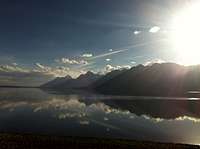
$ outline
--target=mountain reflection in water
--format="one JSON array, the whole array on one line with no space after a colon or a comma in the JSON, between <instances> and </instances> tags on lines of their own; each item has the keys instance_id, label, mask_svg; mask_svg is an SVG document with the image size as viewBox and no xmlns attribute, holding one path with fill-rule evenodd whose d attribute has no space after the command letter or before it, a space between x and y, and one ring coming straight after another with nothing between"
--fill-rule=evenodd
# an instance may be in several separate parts
<instances>
[{"instance_id":1,"label":"mountain reflection in water","mask_svg":"<svg viewBox=\"0 0 200 149\"><path fill-rule=\"evenodd\" d=\"M54 135L75 136L98 137L127 138L131 139L146 140L199 144L200 136L200 100L189 100L177 98L164 98L142 97L113 97L81 92L73 92L63 93L43 91L39 89L1 88L0 93L0 132L12 132L45 134Z\"/></svg>"}]
</instances>

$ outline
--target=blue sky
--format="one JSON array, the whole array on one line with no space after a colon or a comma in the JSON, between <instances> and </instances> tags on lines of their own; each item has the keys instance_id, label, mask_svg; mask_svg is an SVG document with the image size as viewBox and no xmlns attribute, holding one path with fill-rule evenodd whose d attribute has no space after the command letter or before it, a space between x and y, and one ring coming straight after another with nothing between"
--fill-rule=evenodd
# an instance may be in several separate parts
<instances>
[{"instance_id":1,"label":"blue sky","mask_svg":"<svg viewBox=\"0 0 200 149\"><path fill-rule=\"evenodd\" d=\"M183 0L125 0L27 0L0 0L0 63L3 65L11 65L15 67L22 67L30 71L48 68L52 70L58 67L65 67L72 70L71 74L80 70L84 71L88 70L101 71L108 65L115 67L132 66L138 64L143 64L148 61L152 61L158 59L168 61L174 61L173 51L170 45L165 40L167 35L163 32L169 27L167 25L168 21L172 16L174 11L184 3ZM159 30L153 33L149 32L149 30L159 26Z\"/></svg>"}]
</instances>

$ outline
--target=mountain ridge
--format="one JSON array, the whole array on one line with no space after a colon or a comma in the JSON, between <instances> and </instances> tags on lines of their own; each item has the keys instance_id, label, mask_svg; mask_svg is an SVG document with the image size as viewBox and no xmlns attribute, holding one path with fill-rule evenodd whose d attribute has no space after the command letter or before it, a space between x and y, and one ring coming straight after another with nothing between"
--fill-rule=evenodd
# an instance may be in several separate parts
<instances>
[{"instance_id":1,"label":"mountain ridge","mask_svg":"<svg viewBox=\"0 0 200 149\"><path fill-rule=\"evenodd\" d=\"M88 73L82 74L78 77L75 79L74 79L71 77L56 78L53 80L39 87L43 88L47 88L60 89L67 89L71 88L69 89L83 88L88 86L94 82L101 77L101 75L92 73L91 71L86 72Z\"/></svg>"},{"instance_id":2,"label":"mountain ridge","mask_svg":"<svg viewBox=\"0 0 200 149\"><path fill-rule=\"evenodd\" d=\"M129 69L119 70L115 70L104 75L103 76L89 72L85 74L80 75L77 79L70 79L65 81L58 85L56 85L52 88L60 89L77 88L91 89L99 93L112 95L143 96L186 96L187 92L200 89L200 65L190 66L185 66L174 63L156 63L146 66L142 65L138 65Z\"/></svg>"}]
</instances>

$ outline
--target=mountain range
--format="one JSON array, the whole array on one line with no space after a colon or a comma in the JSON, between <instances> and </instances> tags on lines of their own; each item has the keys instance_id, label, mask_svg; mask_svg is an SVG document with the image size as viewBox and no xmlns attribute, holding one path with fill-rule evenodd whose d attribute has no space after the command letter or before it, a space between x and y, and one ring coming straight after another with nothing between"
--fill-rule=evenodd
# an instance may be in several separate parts
<instances>
[{"instance_id":1,"label":"mountain range","mask_svg":"<svg viewBox=\"0 0 200 149\"><path fill-rule=\"evenodd\" d=\"M78 78L74 79L71 77L70 76L62 77L55 78L55 79L41 86L41 88L46 88L63 89L76 89L85 88L92 84L94 82L98 80L101 76L102 75L91 73L93 72L88 71L86 74L81 74Z\"/></svg>"},{"instance_id":2,"label":"mountain range","mask_svg":"<svg viewBox=\"0 0 200 149\"><path fill-rule=\"evenodd\" d=\"M120 70L116 70L102 76L98 74L95 74L91 72L81 75L77 79L73 79L68 76L64 78L57 78L54 80L43 85L42 87L51 88L55 88L59 89L64 88L89 88L103 94L118 95L123 95L146 96L185 96L188 91L198 91L200 88L200 65L192 66L185 66L173 63L164 63L160 64L157 63L147 66L140 65L133 67L130 69Z\"/></svg>"}]
</instances>

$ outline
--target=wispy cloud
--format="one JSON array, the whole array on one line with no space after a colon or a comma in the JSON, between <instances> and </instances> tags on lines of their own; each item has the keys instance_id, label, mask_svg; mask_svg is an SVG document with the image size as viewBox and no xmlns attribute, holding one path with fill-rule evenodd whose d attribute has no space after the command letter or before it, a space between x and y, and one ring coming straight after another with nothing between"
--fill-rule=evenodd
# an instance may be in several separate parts
<instances>
[{"instance_id":1,"label":"wispy cloud","mask_svg":"<svg viewBox=\"0 0 200 149\"><path fill-rule=\"evenodd\" d=\"M19 64L15 63L12 63L13 66L17 66Z\"/></svg>"},{"instance_id":2,"label":"wispy cloud","mask_svg":"<svg viewBox=\"0 0 200 149\"><path fill-rule=\"evenodd\" d=\"M80 74L85 73L85 72L84 68L80 67L81 68L75 68L79 66L84 66L88 65L88 62L84 60L80 60L62 59L61 60L63 63L61 64L57 64L56 66L52 66L46 65L39 63L40 62L35 63L34 67L32 67L26 68L22 67L16 63L7 64L3 65L0 65L0 84L3 85L12 85L27 86L25 85L34 86L38 86L56 77L63 77L67 75L69 75L74 78L78 77ZM62 64L64 63L75 64L76 64L75 67L73 65L72 67L64 65Z\"/></svg>"},{"instance_id":3,"label":"wispy cloud","mask_svg":"<svg viewBox=\"0 0 200 149\"><path fill-rule=\"evenodd\" d=\"M118 66L113 66L109 64L108 65L107 64L103 70L103 73L107 73L112 71L115 70L125 69L129 69L132 67L128 65L121 65L123 66L117 65Z\"/></svg>"},{"instance_id":4,"label":"wispy cloud","mask_svg":"<svg viewBox=\"0 0 200 149\"><path fill-rule=\"evenodd\" d=\"M165 61L161 59L153 59L153 60L145 62L144 65L147 66L151 66L152 64L159 63L160 64L161 63L165 63Z\"/></svg>"},{"instance_id":5,"label":"wispy cloud","mask_svg":"<svg viewBox=\"0 0 200 149\"><path fill-rule=\"evenodd\" d=\"M129 50L127 49L121 49L123 50L118 50L106 53L95 56L90 59L93 59L101 58L111 55L115 54Z\"/></svg>"},{"instance_id":6,"label":"wispy cloud","mask_svg":"<svg viewBox=\"0 0 200 149\"><path fill-rule=\"evenodd\" d=\"M99 58L102 58L112 55L128 51L128 50L132 50L134 48L145 46L151 44L162 41L164 39L160 39L160 40L151 41L142 43L140 43L128 46L124 48L118 50L114 50L110 52L105 53L98 55L94 56L91 58L89 59L92 60Z\"/></svg>"},{"instance_id":7,"label":"wispy cloud","mask_svg":"<svg viewBox=\"0 0 200 149\"><path fill-rule=\"evenodd\" d=\"M84 69L82 67L78 68L74 67L76 68L71 67L71 68L64 66L54 66L56 67L45 66L39 63L36 63L36 68L32 71L36 72L45 73L43 74L51 75L55 77L66 77L64 76L69 75L74 78L78 77L79 75L85 73ZM79 65L82 66L86 66L84 65Z\"/></svg>"},{"instance_id":8,"label":"wispy cloud","mask_svg":"<svg viewBox=\"0 0 200 149\"><path fill-rule=\"evenodd\" d=\"M136 62L135 61L131 61L131 64L136 64Z\"/></svg>"},{"instance_id":9,"label":"wispy cloud","mask_svg":"<svg viewBox=\"0 0 200 149\"><path fill-rule=\"evenodd\" d=\"M94 55L91 53L86 53L82 55L82 57L87 58L92 57Z\"/></svg>"},{"instance_id":10,"label":"wispy cloud","mask_svg":"<svg viewBox=\"0 0 200 149\"><path fill-rule=\"evenodd\" d=\"M35 71L30 69L26 69L19 66L11 65L1 65L0 68L0 84L3 85L13 85L26 86L28 84L30 86L36 86L40 85L53 78L53 76L49 74L44 73L40 71Z\"/></svg>"},{"instance_id":11,"label":"wispy cloud","mask_svg":"<svg viewBox=\"0 0 200 149\"><path fill-rule=\"evenodd\" d=\"M107 58L106 60L107 62L111 61L111 59Z\"/></svg>"},{"instance_id":12,"label":"wispy cloud","mask_svg":"<svg viewBox=\"0 0 200 149\"><path fill-rule=\"evenodd\" d=\"M29 70L19 67L15 65L0 65L0 71L5 72L29 72Z\"/></svg>"},{"instance_id":13,"label":"wispy cloud","mask_svg":"<svg viewBox=\"0 0 200 149\"><path fill-rule=\"evenodd\" d=\"M57 59L54 61L64 64L72 64L70 65L78 64L83 65L88 64L88 61L82 59L80 60L76 59L78 60L75 59L63 58L59 59Z\"/></svg>"},{"instance_id":14,"label":"wispy cloud","mask_svg":"<svg viewBox=\"0 0 200 149\"><path fill-rule=\"evenodd\" d=\"M49 67L45 67L45 66L39 63L34 64L39 68L41 69L45 69L45 70L49 69Z\"/></svg>"},{"instance_id":15,"label":"wispy cloud","mask_svg":"<svg viewBox=\"0 0 200 149\"><path fill-rule=\"evenodd\" d=\"M135 30L134 33L136 35L140 34L141 32L142 31Z\"/></svg>"},{"instance_id":16,"label":"wispy cloud","mask_svg":"<svg viewBox=\"0 0 200 149\"><path fill-rule=\"evenodd\" d=\"M69 73L70 69L70 68L62 66L51 67L49 66L45 66L39 63L34 64L36 65L36 68L32 70L35 72L38 72L54 76L55 77L63 77L67 75Z\"/></svg>"},{"instance_id":17,"label":"wispy cloud","mask_svg":"<svg viewBox=\"0 0 200 149\"><path fill-rule=\"evenodd\" d=\"M150 28L149 32L152 33L158 33L156 32L160 31L160 27L156 26L152 26L154 27Z\"/></svg>"}]
</instances>

